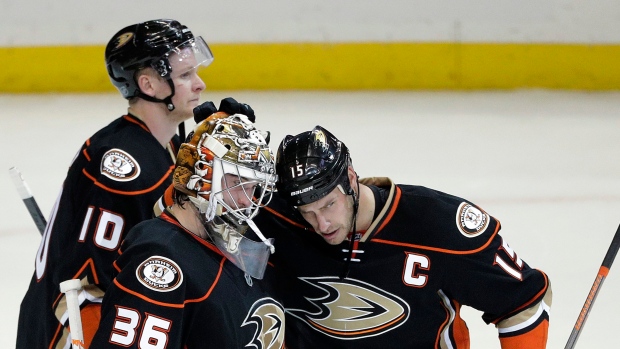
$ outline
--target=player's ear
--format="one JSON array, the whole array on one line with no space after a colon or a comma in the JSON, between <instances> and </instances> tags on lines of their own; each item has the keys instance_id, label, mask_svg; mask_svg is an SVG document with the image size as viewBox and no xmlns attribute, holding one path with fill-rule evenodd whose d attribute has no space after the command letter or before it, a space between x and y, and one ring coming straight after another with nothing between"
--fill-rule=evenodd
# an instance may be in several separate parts
<instances>
[{"instance_id":1,"label":"player's ear","mask_svg":"<svg viewBox=\"0 0 620 349\"><path fill-rule=\"evenodd\" d=\"M351 188L356 188L358 179L359 178L352 165L349 165L347 171L348 179L349 177L349 182L351 186Z\"/></svg>"},{"instance_id":2,"label":"player's ear","mask_svg":"<svg viewBox=\"0 0 620 349\"><path fill-rule=\"evenodd\" d=\"M147 69L144 69L136 74L138 75L136 79L139 89L145 94L152 97L155 97L156 91L155 85L156 83L155 79L158 79L154 74L150 74L147 67Z\"/></svg>"}]
</instances>

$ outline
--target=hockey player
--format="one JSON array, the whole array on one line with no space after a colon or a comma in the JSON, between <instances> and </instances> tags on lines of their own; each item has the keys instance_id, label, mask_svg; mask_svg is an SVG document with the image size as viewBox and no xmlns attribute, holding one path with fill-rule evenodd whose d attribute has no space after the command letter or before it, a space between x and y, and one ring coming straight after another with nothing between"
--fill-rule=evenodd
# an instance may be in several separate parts
<instances>
[{"instance_id":1,"label":"hockey player","mask_svg":"<svg viewBox=\"0 0 620 349\"><path fill-rule=\"evenodd\" d=\"M286 137L279 146L276 162L278 192L285 202L275 200L256 220L257 225L276 239L278 249L272 260L280 278L277 283L287 314L287 347L295 348L469 348L469 332L460 312L462 306L469 306L483 312L482 320L497 327L502 349L537 349L546 347L551 290L546 273L529 267L499 234L501 223L481 208L467 200L421 186L395 184L387 178L358 179L346 146L323 127L317 125L313 130Z\"/></svg>"},{"instance_id":2,"label":"hockey player","mask_svg":"<svg viewBox=\"0 0 620 349\"><path fill-rule=\"evenodd\" d=\"M51 215L35 259L35 271L28 290L21 304L16 348L65 348L68 336L66 304L59 288L60 283L69 279L81 279L85 290L80 297L86 344L96 329L101 297L111 281L112 263L122 240L129 229L139 222L152 217L153 204L170 184L180 140L176 133L177 126L184 120L191 118L205 85L196 71L210 64L214 56L201 36L194 36L187 27L174 20L162 19L135 24L122 29L111 38L105 50L105 61L111 81L128 101L128 112L87 139L72 162Z\"/></svg>"},{"instance_id":3,"label":"hockey player","mask_svg":"<svg viewBox=\"0 0 620 349\"><path fill-rule=\"evenodd\" d=\"M165 209L159 217L140 223L131 230L122 245L114 265L118 273L103 300L100 325L90 348L245 348L282 348L284 343L284 309L271 295L263 278L268 258L273 249L272 241L265 239L252 222L267 194L273 190L276 180L273 156L264 139L245 115L228 115L219 112L199 123L179 151L173 182L173 205Z\"/></svg>"}]
</instances>

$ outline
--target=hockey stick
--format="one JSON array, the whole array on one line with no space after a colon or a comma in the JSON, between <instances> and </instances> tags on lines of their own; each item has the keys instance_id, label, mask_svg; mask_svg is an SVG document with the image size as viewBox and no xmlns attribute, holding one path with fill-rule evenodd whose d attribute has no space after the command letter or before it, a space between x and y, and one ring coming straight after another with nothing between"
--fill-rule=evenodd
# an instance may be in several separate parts
<instances>
[{"instance_id":1,"label":"hockey stick","mask_svg":"<svg viewBox=\"0 0 620 349\"><path fill-rule=\"evenodd\" d=\"M83 288L79 279L71 279L60 283L60 291L65 294L69 319L69 323L71 338L72 349L84 349L84 340L81 319L78 297L78 292Z\"/></svg>"},{"instance_id":2,"label":"hockey stick","mask_svg":"<svg viewBox=\"0 0 620 349\"><path fill-rule=\"evenodd\" d=\"M587 297L567 342L565 349L573 349L579 336L595 300L602 285L609 272L612 264L620 247L620 226L619 226L614 236L610 246L605 256L596 278Z\"/></svg>"},{"instance_id":3,"label":"hockey stick","mask_svg":"<svg viewBox=\"0 0 620 349\"><path fill-rule=\"evenodd\" d=\"M21 172L15 167L10 167L9 172L22 200L26 206L41 235L44 233L47 222L32 194L29 187L23 178Z\"/></svg>"}]
</instances>

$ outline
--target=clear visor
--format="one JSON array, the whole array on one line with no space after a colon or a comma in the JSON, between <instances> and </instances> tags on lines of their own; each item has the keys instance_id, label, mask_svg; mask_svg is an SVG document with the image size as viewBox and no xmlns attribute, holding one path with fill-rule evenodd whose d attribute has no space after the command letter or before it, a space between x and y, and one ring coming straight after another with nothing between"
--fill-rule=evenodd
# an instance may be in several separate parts
<instances>
[{"instance_id":1,"label":"clear visor","mask_svg":"<svg viewBox=\"0 0 620 349\"><path fill-rule=\"evenodd\" d=\"M273 246L273 239L267 239L268 243L254 241L244 236L250 225L246 224L237 224L230 220L226 215L222 217L217 216L212 220L204 224L210 237L216 246L225 256L230 261L240 269L255 279L262 279L263 277L270 254L270 246Z\"/></svg>"},{"instance_id":2,"label":"clear visor","mask_svg":"<svg viewBox=\"0 0 620 349\"><path fill-rule=\"evenodd\" d=\"M185 76L190 76L198 72L199 69L206 67L212 63L214 59L214 57L208 45L202 37L198 36L181 44L176 48L167 53L165 57L168 61L171 69L170 78L174 79Z\"/></svg>"}]
</instances>

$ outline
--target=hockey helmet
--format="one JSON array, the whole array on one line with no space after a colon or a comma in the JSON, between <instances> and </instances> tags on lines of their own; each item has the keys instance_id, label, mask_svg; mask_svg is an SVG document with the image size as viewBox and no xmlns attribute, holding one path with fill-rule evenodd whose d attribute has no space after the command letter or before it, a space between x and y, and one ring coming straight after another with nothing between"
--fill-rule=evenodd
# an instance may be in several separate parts
<instances>
[{"instance_id":1,"label":"hockey helmet","mask_svg":"<svg viewBox=\"0 0 620 349\"><path fill-rule=\"evenodd\" d=\"M190 68L197 68L201 66L208 66L214 59L209 47L202 37L195 37L189 29L175 20L167 19L159 19L139 23L128 26L117 32L108 43L105 50L105 61L109 77L114 85L126 99L140 97L151 101L167 103L170 110L174 109L170 101L175 92L171 80L169 83L173 89L172 95L162 100L157 100L141 92L135 79L137 72L144 68L149 67L153 68L160 76L169 80L185 72L173 72L171 60L182 61L189 53L193 53L195 61Z\"/></svg>"},{"instance_id":2,"label":"hockey helmet","mask_svg":"<svg viewBox=\"0 0 620 349\"><path fill-rule=\"evenodd\" d=\"M350 163L350 156L347 146L324 128L317 125L313 130L304 132L295 136L287 135L279 146L276 161L276 171L278 175L277 190L291 206L300 206L312 203L324 197L339 185L344 194L350 195L354 194L348 177L348 167Z\"/></svg>"}]
</instances>

